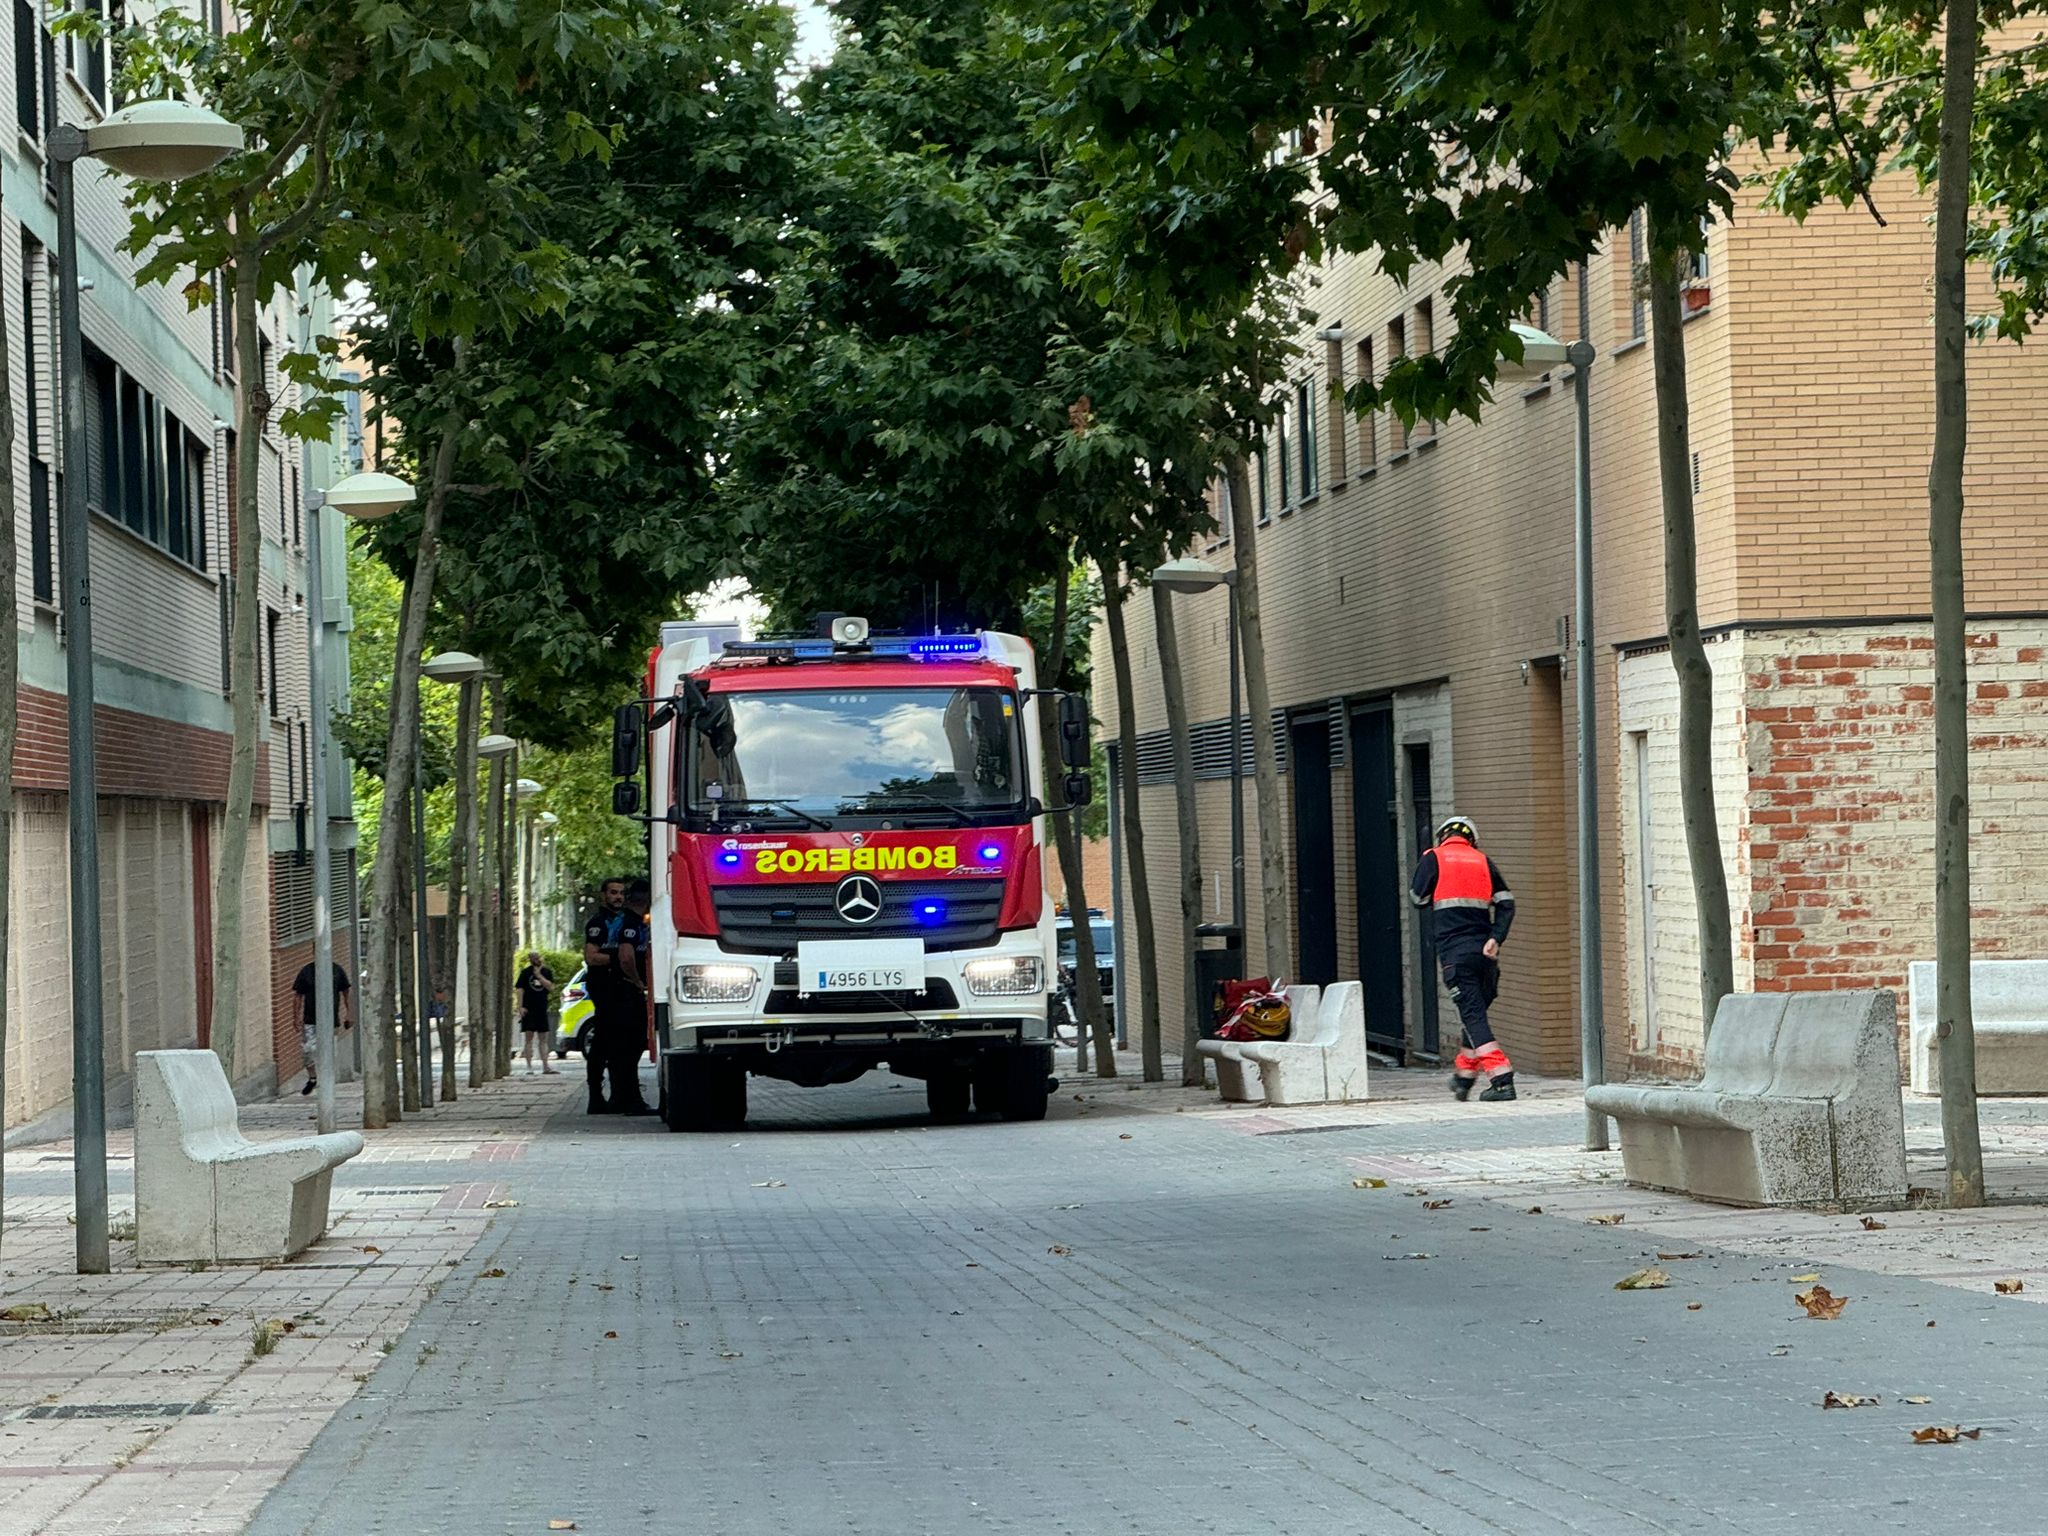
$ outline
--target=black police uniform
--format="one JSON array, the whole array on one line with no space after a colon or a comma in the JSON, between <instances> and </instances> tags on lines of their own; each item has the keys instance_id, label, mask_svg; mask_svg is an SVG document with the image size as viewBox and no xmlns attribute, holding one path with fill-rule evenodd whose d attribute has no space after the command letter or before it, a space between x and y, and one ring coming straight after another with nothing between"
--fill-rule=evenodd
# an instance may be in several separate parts
<instances>
[{"instance_id":1,"label":"black police uniform","mask_svg":"<svg viewBox=\"0 0 2048 1536\"><path fill-rule=\"evenodd\" d=\"M646 920L628 909L614 912L599 908L585 921L585 941L601 950L611 963L587 969L586 986L593 1005L592 1045L585 1065L592 1112L641 1113L647 1109L639 1084L638 1062L645 1049L645 991L630 984L621 973L618 953L624 944L633 947L643 980L648 957ZM610 1100L604 1097L604 1075L610 1073Z\"/></svg>"}]
</instances>

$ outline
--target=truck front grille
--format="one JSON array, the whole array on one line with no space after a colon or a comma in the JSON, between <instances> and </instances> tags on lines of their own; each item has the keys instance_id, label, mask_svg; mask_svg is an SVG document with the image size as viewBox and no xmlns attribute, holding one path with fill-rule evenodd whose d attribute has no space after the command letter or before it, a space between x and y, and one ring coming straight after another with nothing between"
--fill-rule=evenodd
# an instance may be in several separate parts
<instances>
[{"instance_id":1,"label":"truck front grille","mask_svg":"<svg viewBox=\"0 0 2048 1536\"><path fill-rule=\"evenodd\" d=\"M787 955L799 941L860 938L921 938L928 951L945 951L987 944L997 936L1004 891L1002 878L960 878L880 883L883 909L872 921L856 924L842 920L833 904L839 881L714 887L712 893L721 946L732 952ZM926 915L921 909L930 902L940 904L938 913Z\"/></svg>"}]
</instances>

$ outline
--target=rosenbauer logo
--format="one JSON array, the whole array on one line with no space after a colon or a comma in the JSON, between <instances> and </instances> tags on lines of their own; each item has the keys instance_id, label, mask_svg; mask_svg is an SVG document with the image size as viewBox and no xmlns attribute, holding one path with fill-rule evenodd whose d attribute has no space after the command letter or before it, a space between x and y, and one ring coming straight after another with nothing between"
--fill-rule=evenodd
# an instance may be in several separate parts
<instances>
[{"instance_id":1,"label":"rosenbauer logo","mask_svg":"<svg viewBox=\"0 0 2048 1536\"><path fill-rule=\"evenodd\" d=\"M761 874L860 873L926 870L948 872L958 868L960 849L953 845L898 845L875 847L858 847L758 849L754 854L754 871Z\"/></svg>"}]
</instances>

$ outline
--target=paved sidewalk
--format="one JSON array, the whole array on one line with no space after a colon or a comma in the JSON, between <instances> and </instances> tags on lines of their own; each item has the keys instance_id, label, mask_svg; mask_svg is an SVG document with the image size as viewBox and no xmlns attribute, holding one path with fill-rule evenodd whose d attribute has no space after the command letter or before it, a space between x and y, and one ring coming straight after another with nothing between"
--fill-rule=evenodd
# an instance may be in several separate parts
<instances>
[{"instance_id":1,"label":"paved sidewalk","mask_svg":"<svg viewBox=\"0 0 2048 1536\"><path fill-rule=\"evenodd\" d=\"M0 1234L0 1308L40 1303L50 1321L0 1322L0 1531L12 1536L225 1536L238 1533L334 1414L355 1397L427 1299L482 1235L531 1137L571 1091L567 1078L507 1079L371 1136L367 1150L336 1173L331 1233L289 1265L136 1269L132 1236L132 1132L109 1137L114 1271L105 1277L74 1274L71 1145L61 1141L8 1151L6 1227ZM242 1109L242 1125L254 1135L310 1131L309 1101L295 1097ZM274 1324L275 1348L258 1357L255 1333ZM340 1119L360 1118L360 1098L351 1090Z\"/></svg>"}]
</instances>

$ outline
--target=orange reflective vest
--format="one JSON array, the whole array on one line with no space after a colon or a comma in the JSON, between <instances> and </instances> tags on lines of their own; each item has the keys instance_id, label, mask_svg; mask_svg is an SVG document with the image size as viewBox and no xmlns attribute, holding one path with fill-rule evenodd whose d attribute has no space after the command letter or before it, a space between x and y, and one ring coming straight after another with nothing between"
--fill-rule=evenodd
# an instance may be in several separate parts
<instances>
[{"instance_id":1,"label":"orange reflective vest","mask_svg":"<svg viewBox=\"0 0 2048 1536\"><path fill-rule=\"evenodd\" d=\"M1433 908L1440 913L1446 909L1475 909L1482 912L1492 909L1495 894L1494 880L1487 855L1461 839L1450 838L1436 847L1437 876L1433 896Z\"/></svg>"}]
</instances>

